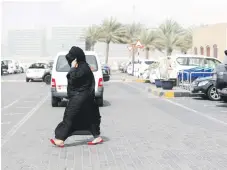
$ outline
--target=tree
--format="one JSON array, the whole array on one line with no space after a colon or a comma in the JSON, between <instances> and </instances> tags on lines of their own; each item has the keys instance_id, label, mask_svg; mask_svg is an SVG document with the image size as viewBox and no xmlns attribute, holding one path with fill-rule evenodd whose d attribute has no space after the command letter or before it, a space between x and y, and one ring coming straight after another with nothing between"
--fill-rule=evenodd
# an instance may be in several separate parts
<instances>
[{"instance_id":1,"label":"tree","mask_svg":"<svg viewBox=\"0 0 227 170\"><path fill-rule=\"evenodd\" d=\"M105 19L102 24L101 27L100 41L105 42L106 44L106 56L105 61L106 65L108 63L109 51L110 42L115 43L123 43L127 42L126 37L126 30L125 26L124 26L119 22L115 19L111 17L110 19Z\"/></svg>"},{"instance_id":2,"label":"tree","mask_svg":"<svg viewBox=\"0 0 227 170\"><path fill-rule=\"evenodd\" d=\"M187 53L190 48L191 50L192 46L192 30L193 32L192 28L189 28L184 30L185 31L184 33L180 38L179 44L178 45L182 53Z\"/></svg>"},{"instance_id":3,"label":"tree","mask_svg":"<svg viewBox=\"0 0 227 170\"><path fill-rule=\"evenodd\" d=\"M143 25L139 23L134 23L132 24L126 25L127 36L128 38L128 43L132 44L133 43L137 41L138 40L142 30L143 30Z\"/></svg>"},{"instance_id":4,"label":"tree","mask_svg":"<svg viewBox=\"0 0 227 170\"><path fill-rule=\"evenodd\" d=\"M159 26L158 31L158 39L157 46L158 48L166 51L166 53L168 56L171 55L174 49L178 49L179 47L180 42L182 41L182 37L184 34L185 33L183 28L175 21L171 20L167 20Z\"/></svg>"},{"instance_id":5,"label":"tree","mask_svg":"<svg viewBox=\"0 0 227 170\"><path fill-rule=\"evenodd\" d=\"M149 51L151 50L155 50L157 46L157 34L155 30L143 29L141 33L139 38L140 40L140 41L144 47L146 52L145 55L147 56L145 56L147 60L149 57Z\"/></svg>"},{"instance_id":6,"label":"tree","mask_svg":"<svg viewBox=\"0 0 227 170\"><path fill-rule=\"evenodd\" d=\"M99 27L95 25L94 25L90 27L86 30L85 37L87 48L88 46L87 50L92 50L93 52L95 44L99 41L100 37L100 27Z\"/></svg>"}]
</instances>

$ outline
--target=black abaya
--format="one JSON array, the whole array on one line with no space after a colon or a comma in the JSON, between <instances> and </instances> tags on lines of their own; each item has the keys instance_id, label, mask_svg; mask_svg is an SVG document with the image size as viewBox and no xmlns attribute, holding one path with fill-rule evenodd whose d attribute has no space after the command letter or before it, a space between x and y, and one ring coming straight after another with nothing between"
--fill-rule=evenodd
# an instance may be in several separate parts
<instances>
[{"instance_id":1,"label":"black abaya","mask_svg":"<svg viewBox=\"0 0 227 170\"><path fill-rule=\"evenodd\" d=\"M63 121L59 123L55 130L55 138L65 141L74 131L79 130L88 130L92 133L94 137L98 136L100 133L100 126L101 118L98 106L95 101L94 91L94 87L95 83L94 76L90 68L86 62L80 62L78 68L71 68L67 76L68 81L67 94L68 92L69 101L66 107L64 114Z\"/></svg>"}]
</instances>

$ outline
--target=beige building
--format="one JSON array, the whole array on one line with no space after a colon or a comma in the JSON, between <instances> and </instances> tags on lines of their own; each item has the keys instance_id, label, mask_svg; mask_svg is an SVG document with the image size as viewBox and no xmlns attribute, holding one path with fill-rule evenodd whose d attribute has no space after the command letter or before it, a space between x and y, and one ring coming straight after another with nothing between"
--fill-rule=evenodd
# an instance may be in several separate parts
<instances>
[{"instance_id":1,"label":"beige building","mask_svg":"<svg viewBox=\"0 0 227 170\"><path fill-rule=\"evenodd\" d=\"M224 50L227 50L227 23L219 23L221 24L210 25L201 27L194 29L193 36L193 50L194 54L199 54L217 58L222 61L223 61L225 55L224 54Z\"/></svg>"}]
</instances>

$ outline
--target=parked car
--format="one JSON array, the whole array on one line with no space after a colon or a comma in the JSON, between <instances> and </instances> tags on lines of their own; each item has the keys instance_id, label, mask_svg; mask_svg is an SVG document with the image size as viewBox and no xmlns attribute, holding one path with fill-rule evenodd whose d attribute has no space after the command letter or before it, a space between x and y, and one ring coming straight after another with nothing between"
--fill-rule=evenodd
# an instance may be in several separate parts
<instances>
[{"instance_id":1,"label":"parked car","mask_svg":"<svg viewBox=\"0 0 227 170\"><path fill-rule=\"evenodd\" d=\"M220 96L217 92L216 86L215 85L215 81L216 81L212 76L210 77L197 78L195 81L193 81L191 88L191 93L195 93L200 95L203 98L207 98L213 101L217 101L220 100L221 97Z\"/></svg>"},{"instance_id":2,"label":"parked car","mask_svg":"<svg viewBox=\"0 0 227 170\"><path fill-rule=\"evenodd\" d=\"M138 77L142 77L142 76L144 73L149 67L149 66L155 62L154 60L140 60L139 62L138 73Z\"/></svg>"},{"instance_id":3,"label":"parked car","mask_svg":"<svg viewBox=\"0 0 227 170\"><path fill-rule=\"evenodd\" d=\"M209 57L207 56L199 55L195 55L189 54L185 55L181 54L182 55L174 55L165 57L161 57L159 61L159 68L160 76L158 76L162 79L167 79L165 78L173 79L176 81L179 75L179 72L186 70L197 68L195 69L201 71L205 72L209 69L211 70L215 68L217 64L219 64L221 63L218 59ZM194 77L196 78L201 77L197 74L198 75ZM187 74L187 79L189 79L189 77ZM194 72L196 70L190 70ZM209 76L211 75L206 75Z\"/></svg>"},{"instance_id":4,"label":"parked car","mask_svg":"<svg viewBox=\"0 0 227 170\"><path fill-rule=\"evenodd\" d=\"M8 65L6 65L2 60L1 62L1 75L6 74L4 73L8 73Z\"/></svg>"},{"instance_id":5,"label":"parked car","mask_svg":"<svg viewBox=\"0 0 227 170\"><path fill-rule=\"evenodd\" d=\"M159 64L159 62L154 62L156 63L151 64L148 69L149 69L149 79L151 83L155 83L155 79L160 79Z\"/></svg>"},{"instance_id":6,"label":"parked car","mask_svg":"<svg viewBox=\"0 0 227 170\"><path fill-rule=\"evenodd\" d=\"M45 73L49 72L50 70L47 63L32 63L34 64L30 65L26 72L26 82L32 81L35 80L40 80L44 81L45 77Z\"/></svg>"},{"instance_id":7,"label":"parked car","mask_svg":"<svg viewBox=\"0 0 227 170\"><path fill-rule=\"evenodd\" d=\"M102 64L102 69L105 69L110 76L111 72L110 66L109 66L106 64Z\"/></svg>"},{"instance_id":8,"label":"parked car","mask_svg":"<svg viewBox=\"0 0 227 170\"><path fill-rule=\"evenodd\" d=\"M5 63L4 64L8 66L8 70L7 71L9 74L18 73L22 70L20 70L19 62L15 60L7 59L1 60Z\"/></svg>"},{"instance_id":9,"label":"parked car","mask_svg":"<svg viewBox=\"0 0 227 170\"><path fill-rule=\"evenodd\" d=\"M54 61L52 72L51 87L51 101L52 107L57 107L59 102L60 102L64 99L67 99L67 81L66 76L70 68L66 59L65 56L68 52L62 52L58 53ZM96 84L95 85L95 94L96 100L99 106L103 106L103 97L104 91L103 80L104 82L103 75L103 71L102 69L100 60L96 52L90 51L85 51L86 59L87 63L89 64L94 75Z\"/></svg>"},{"instance_id":10,"label":"parked car","mask_svg":"<svg viewBox=\"0 0 227 170\"><path fill-rule=\"evenodd\" d=\"M219 64L218 66L217 64L215 71L214 75L213 76L215 80L216 78L216 85L217 91L221 97L221 99L226 102L227 102L227 64Z\"/></svg>"}]
</instances>

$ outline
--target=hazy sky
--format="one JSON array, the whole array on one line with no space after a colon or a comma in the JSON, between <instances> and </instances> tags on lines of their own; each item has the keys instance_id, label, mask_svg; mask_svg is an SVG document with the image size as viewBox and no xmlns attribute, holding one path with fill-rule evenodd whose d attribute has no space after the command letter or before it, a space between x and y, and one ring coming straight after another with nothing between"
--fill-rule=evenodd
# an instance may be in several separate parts
<instances>
[{"instance_id":1,"label":"hazy sky","mask_svg":"<svg viewBox=\"0 0 227 170\"><path fill-rule=\"evenodd\" d=\"M227 15L226 10L227 4L227 0L158 0L154 1L150 0L62 0L40 0L45 2L62 1L60 7L64 12L62 16L71 14L71 18L65 21L64 17L59 17L60 13L58 8L49 6L47 10L49 15L56 16L55 20L61 23L60 19L66 22L73 20L77 23L82 25L93 24L97 24L101 22L105 17L114 16L120 21L126 23L130 23L134 20L150 26L155 26L167 18L171 18L178 21L181 24L186 26L190 25L211 24L221 22L227 22ZM26 6L21 5L20 10L19 7L15 8L11 5L12 10L6 11L7 15L15 15L20 18L21 22L34 15L36 20L43 20L43 17L38 17L43 15L41 11L43 7L37 7L35 11L40 14L33 14ZM133 4L135 4L135 12L133 16ZM30 2L39 0L37 0L26 0ZM6 1L13 1L11 0L3 0ZM25 12L30 11L30 14ZM20 0L13 0L16 1L22 1Z\"/></svg>"}]
</instances>

